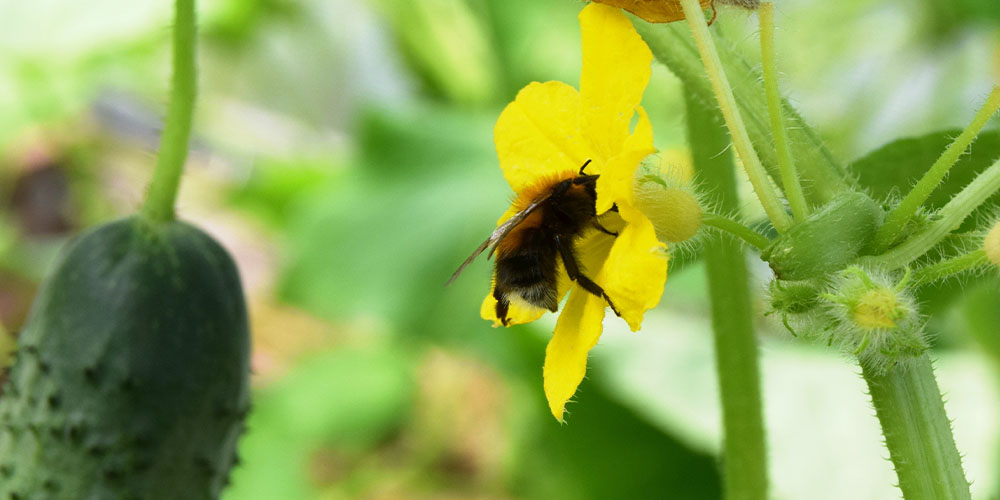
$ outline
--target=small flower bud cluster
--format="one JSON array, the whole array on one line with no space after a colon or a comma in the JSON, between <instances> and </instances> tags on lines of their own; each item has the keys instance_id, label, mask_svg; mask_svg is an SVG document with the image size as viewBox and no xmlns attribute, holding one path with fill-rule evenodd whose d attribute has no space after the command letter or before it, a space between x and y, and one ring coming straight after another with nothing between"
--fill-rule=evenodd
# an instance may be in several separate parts
<instances>
[{"instance_id":1,"label":"small flower bud cluster","mask_svg":"<svg viewBox=\"0 0 1000 500\"><path fill-rule=\"evenodd\" d=\"M634 182L635 204L653 223L658 239L669 244L684 242L694 236L702 224L703 205L691 181L692 176L689 158L683 155L667 152L646 159L638 170Z\"/></svg>"},{"instance_id":2,"label":"small flower bud cluster","mask_svg":"<svg viewBox=\"0 0 1000 500\"><path fill-rule=\"evenodd\" d=\"M886 273L870 272L853 265L838 274L829 292L822 295L828 303L827 312L837 323L832 330L833 340L839 343L844 350L858 357L860 362L881 370L921 355L928 347L923 336L923 325L913 297L906 288L909 273L900 279L895 279Z\"/></svg>"},{"instance_id":3,"label":"small flower bud cluster","mask_svg":"<svg viewBox=\"0 0 1000 500\"><path fill-rule=\"evenodd\" d=\"M928 348L923 333L923 326L914 298L906 287L909 275L896 279L885 273L868 271L856 266L851 266L835 275L832 281L813 280L794 282L774 280L770 288L772 312L779 313L784 324L794 334L803 333L808 336L817 337L831 344L836 343L845 353L857 357L860 363L880 371L920 355Z\"/></svg>"}]
</instances>

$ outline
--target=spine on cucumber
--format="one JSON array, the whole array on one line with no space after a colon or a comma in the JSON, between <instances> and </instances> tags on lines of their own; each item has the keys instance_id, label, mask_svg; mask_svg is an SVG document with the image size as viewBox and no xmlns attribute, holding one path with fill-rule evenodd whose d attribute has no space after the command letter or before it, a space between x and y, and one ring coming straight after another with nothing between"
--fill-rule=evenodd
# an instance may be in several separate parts
<instances>
[{"instance_id":1,"label":"spine on cucumber","mask_svg":"<svg viewBox=\"0 0 1000 500\"><path fill-rule=\"evenodd\" d=\"M70 244L43 285L19 339L16 359L0 397L0 499L159 500L197 500L218 498L236 458L235 449L248 408L249 337L246 308L236 267L226 251L205 233L183 222L151 223L140 217L129 217L93 229Z\"/></svg>"}]
</instances>

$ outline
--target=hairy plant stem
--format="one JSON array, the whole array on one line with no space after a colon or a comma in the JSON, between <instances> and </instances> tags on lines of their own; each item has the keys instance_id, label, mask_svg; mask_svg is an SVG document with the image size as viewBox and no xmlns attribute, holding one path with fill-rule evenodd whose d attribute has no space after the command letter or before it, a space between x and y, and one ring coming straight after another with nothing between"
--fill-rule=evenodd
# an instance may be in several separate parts
<instances>
[{"instance_id":1,"label":"hairy plant stem","mask_svg":"<svg viewBox=\"0 0 1000 500\"><path fill-rule=\"evenodd\" d=\"M876 253L884 252L898 237L907 223L938 186L952 166L956 164L959 158L966 150L988 121L1000 108L1000 86L995 86L983 107L978 112L970 124L947 148L901 202L887 216L885 222L878 231L875 241Z\"/></svg>"},{"instance_id":2,"label":"hairy plant stem","mask_svg":"<svg viewBox=\"0 0 1000 500\"><path fill-rule=\"evenodd\" d=\"M774 4L770 1L761 3L758 12L760 27L763 78L770 121L784 191L794 217L799 220L803 220L809 216L809 208L804 196L794 161L788 143L788 137L784 125L780 92L778 88L774 44Z\"/></svg>"},{"instance_id":3,"label":"hairy plant stem","mask_svg":"<svg viewBox=\"0 0 1000 500\"><path fill-rule=\"evenodd\" d=\"M762 165L751 142L709 30L699 0L681 0L681 5L702 59L730 134L734 146L756 194L773 226L780 232L785 232L793 222L785 209L766 171Z\"/></svg>"},{"instance_id":4,"label":"hairy plant stem","mask_svg":"<svg viewBox=\"0 0 1000 500\"><path fill-rule=\"evenodd\" d=\"M704 246L712 315L716 360L723 414L724 437L723 468L725 499L730 500L766 500L768 488L766 450L763 422L757 345L753 325L753 315L746 263L741 245L731 238L715 235ZM695 170L708 188L719 194L720 209L735 213L739 207L732 157L726 150L729 140L718 119L718 111L686 91L687 127Z\"/></svg>"},{"instance_id":5,"label":"hairy plant stem","mask_svg":"<svg viewBox=\"0 0 1000 500\"><path fill-rule=\"evenodd\" d=\"M928 355L924 354L912 362L902 363L883 371L862 364L862 372L868 387L898 479L898 484L905 500L967 500L971 499L969 486L962 469L960 456L954 442L950 425Z\"/></svg>"},{"instance_id":6,"label":"hairy plant stem","mask_svg":"<svg viewBox=\"0 0 1000 500\"><path fill-rule=\"evenodd\" d=\"M786 100L782 100L787 125L786 130L806 199L814 206L824 205L836 198L840 192L851 189L853 182L846 169L834 156L819 136ZM759 158L773 178L781 180L775 149L770 146L772 139L767 106L761 96L765 95L760 72L742 54L736 46L721 36L715 36L715 43L718 54L726 70L732 89L752 143L756 145ZM713 104L716 100L711 81L707 77L698 49L685 23L652 24L633 17L634 25L653 53L656 59L680 79L690 92L707 104Z\"/></svg>"},{"instance_id":7,"label":"hairy plant stem","mask_svg":"<svg viewBox=\"0 0 1000 500\"><path fill-rule=\"evenodd\" d=\"M702 222L705 226L713 227L726 232L735 236L759 250L763 250L771 242L766 237L756 232L733 219L717 214L708 213L703 215Z\"/></svg>"},{"instance_id":8,"label":"hairy plant stem","mask_svg":"<svg viewBox=\"0 0 1000 500\"><path fill-rule=\"evenodd\" d=\"M984 249L979 249L972 252L935 263L917 270L914 273L912 285L916 287L935 282L957 274L976 270L990 264Z\"/></svg>"},{"instance_id":9,"label":"hairy plant stem","mask_svg":"<svg viewBox=\"0 0 1000 500\"><path fill-rule=\"evenodd\" d=\"M859 259L861 264L893 269L905 266L928 251L961 225L964 220L1000 188L1000 161L998 161L981 173L960 192L953 197L938 213L939 218L919 233L881 255Z\"/></svg>"},{"instance_id":10,"label":"hairy plant stem","mask_svg":"<svg viewBox=\"0 0 1000 500\"><path fill-rule=\"evenodd\" d=\"M173 66L172 87L167 115L162 135L160 149L154 173L141 214L149 221L164 222L174 220L174 206L187 155L197 88L196 73L196 29L194 0L175 0L175 20L173 32Z\"/></svg>"}]
</instances>

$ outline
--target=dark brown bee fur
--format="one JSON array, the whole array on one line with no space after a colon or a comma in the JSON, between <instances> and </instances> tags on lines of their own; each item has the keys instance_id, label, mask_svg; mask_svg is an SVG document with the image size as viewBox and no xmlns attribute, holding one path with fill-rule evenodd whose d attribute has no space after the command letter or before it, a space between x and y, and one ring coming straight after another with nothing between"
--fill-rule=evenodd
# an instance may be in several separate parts
<instances>
[{"instance_id":1,"label":"dark brown bee fur","mask_svg":"<svg viewBox=\"0 0 1000 500\"><path fill-rule=\"evenodd\" d=\"M611 236L618 236L599 224L595 208L597 175L584 174L589 159L575 177L558 181L544 189L539 197L500 226L459 268L448 283L452 282L466 266L488 247L492 247L489 255L496 253L493 296L496 300L496 317L506 326L509 322L507 315L512 298L519 298L532 305L555 312L558 307L558 263L561 259L569 277L587 291L606 300L613 310L618 314L612 302L602 288L584 274L576 256L575 242L587 229L596 228Z\"/></svg>"}]
</instances>

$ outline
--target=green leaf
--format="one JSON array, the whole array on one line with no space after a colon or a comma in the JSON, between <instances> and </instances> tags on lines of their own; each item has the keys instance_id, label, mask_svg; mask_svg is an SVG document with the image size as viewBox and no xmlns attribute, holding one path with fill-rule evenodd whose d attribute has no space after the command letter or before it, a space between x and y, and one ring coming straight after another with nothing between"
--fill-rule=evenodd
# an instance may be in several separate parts
<instances>
[{"instance_id":1,"label":"green leaf","mask_svg":"<svg viewBox=\"0 0 1000 500\"><path fill-rule=\"evenodd\" d=\"M875 199L880 199L905 195L938 158L955 137L961 133L961 129L949 129L917 137L900 139L890 143L853 162L848 168ZM1000 131L991 130L981 133L972 145L969 152L961 157L938 188L927 201L929 208L940 209L957 193L974 179L976 175L991 165L1000 155ZM1000 193L991 198L989 204L1000 202Z\"/></svg>"},{"instance_id":2,"label":"green leaf","mask_svg":"<svg viewBox=\"0 0 1000 500\"><path fill-rule=\"evenodd\" d=\"M1000 366L1000 312L1000 280L994 278L970 290L960 306L960 310L964 321L964 328L982 347L993 359Z\"/></svg>"}]
</instances>

